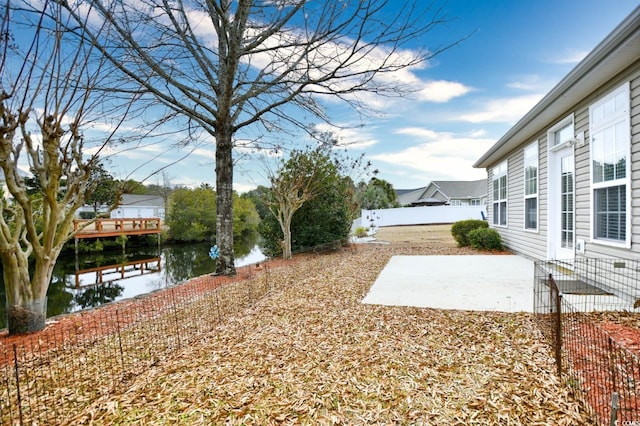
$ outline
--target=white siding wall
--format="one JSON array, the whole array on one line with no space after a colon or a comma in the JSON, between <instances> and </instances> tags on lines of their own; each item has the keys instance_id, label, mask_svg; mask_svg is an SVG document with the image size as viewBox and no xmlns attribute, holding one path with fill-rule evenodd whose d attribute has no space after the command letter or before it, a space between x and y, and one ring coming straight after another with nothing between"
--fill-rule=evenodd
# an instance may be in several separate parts
<instances>
[{"instance_id":1,"label":"white siding wall","mask_svg":"<svg viewBox=\"0 0 640 426\"><path fill-rule=\"evenodd\" d=\"M575 218L576 240L589 241L590 235L591 209L590 180L590 144L588 143L589 129L589 109L588 105L584 105L575 111L574 120L574 129L576 134L584 133L586 143L582 146L576 146L574 151L575 159L575 210L576 214Z\"/></svg>"},{"instance_id":2,"label":"white siding wall","mask_svg":"<svg viewBox=\"0 0 640 426\"><path fill-rule=\"evenodd\" d=\"M576 193L575 199L576 217L576 240L585 240L585 256L594 257L637 257L640 252L640 61L636 63L570 110L565 112L539 130L537 136L525 142L508 156L508 227L495 227L500 233L506 246L513 251L532 258L546 259L547 255L548 188L547 181L547 129L570 113L574 113L574 127L576 135L584 131L585 145L575 147ZM590 241L591 231L590 148L589 139L589 106L625 81L631 81L631 164L632 182L631 186L632 208L630 215L632 222L632 246L630 250L598 244ZM539 143L539 219L537 234L524 230L523 167L523 149L537 139ZM489 223L492 224L492 196L492 168L487 168L488 194L487 206ZM506 158L502 158L494 164L502 162Z\"/></svg>"},{"instance_id":3,"label":"white siding wall","mask_svg":"<svg viewBox=\"0 0 640 426\"><path fill-rule=\"evenodd\" d=\"M546 208L546 184L543 188L543 175L546 176L546 144L541 143L543 138L539 138L539 151L545 155L539 157L539 177L538 181L539 187L538 203L539 207L538 232L525 231L524 226L524 148L537 139L533 138L521 146L508 157L508 204L507 208L508 216L508 227L495 227L500 233L506 247L513 251L531 258L542 259L546 258L546 214L542 214ZM492 226L492 172L489 168L488 173L489 199L486 204L489 211L489 222Z\"/></svg>"},{"instance_id":4,"label":"white siding wall","mask_svg":"<svg viewBox=\"0 0 640 426\"><path fill-rule=\"evenodd\" d=\"M631 178L631 189L632 205L628 220L632 220L632 242L630 250L608 246L590 241L591 225L591 200L589 188L590 182L589 155L589 146L587 142L584 148L585 152L580 154L587 159L581 163L580 174L586 176L584 195L581 194L580 210L576 213L580 219L580 225L578 238L586 240L586 246L585 256L592 257L607 257L636 258L640 252L640 62L637 62L630 71L624 74L624 78L619 78L614 80L588 100L582 107L585 111L584 124L581 128L588 140L588 106L626 81L630 81L631 93Z\"/></svg>"},{"instance_id":5,"label":"white siding wall","mask_svg":"<svg viewBox=\"0 0 640 426\"><path fill-rule=\"evenodd\" d=\"M631 81L631 122L632 182L631 194L632 198L632 250L635 254L640 253L640 75L636 75L636 78Z\"/></svg>"}]
</instances>

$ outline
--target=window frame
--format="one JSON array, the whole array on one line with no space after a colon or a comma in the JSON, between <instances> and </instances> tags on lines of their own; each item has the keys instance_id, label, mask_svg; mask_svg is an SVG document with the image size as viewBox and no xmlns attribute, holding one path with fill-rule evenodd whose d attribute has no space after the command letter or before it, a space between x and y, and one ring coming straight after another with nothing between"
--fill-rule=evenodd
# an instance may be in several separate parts
<instances>
[{"instance_id":1,"label":"window frame","mask_svg":"<svg viewBox=\"0 0 640 426\"><path fill-rule=\"evenodd\" d=\"M625 83L610 91L589 106L589 135L590 145L589 150L590 190L590 237L592 243L614 247L631 248L631 167L631 99L630 82ZM624 222L622 228L626 234L624 239L597 237L598 221L598 204L596 203L597 195L601 190L614 190L624 185ZM596 135L602 134L608 129L615 128L617 124L622 124L621 142L625 145L620 149L613 148L613 153L623 153L625 157L625 165L624 176L620 177L614 176L618 173L614 164L613 168L613 179L606 179L606 170L601 173L596 172L594 150L599 149ZM603 110L603 119L596 126L594 117L597 108L606 108L605 104L611 100L615 100L618 95L623 95L624 102L620 111L605 115ZM611 151L607 152L607 148L612 148L602 145L603 152L602 159L604 160ZM602 179L596 182L597 173ZM604 170L604 164L599 170ZM616 137L614 142L618 142Z\"/></svg>"},{"instance_id":2,"label":"window frame","mask_svg":"<svg viewBox=\"0 0 640 426\"><path fill-rule=\"evenodd\" d=\"M539 141L537 140L523 148L523 215L523 227L525 231L539 233L539 183L540 179L539 154ZM527 227L528 223L527 218L528 214L527 209L527 200L536 199L535 216L535 227ZM535 191L528 193L528 182L527 169L530 165L535 167L535 174L534 178L535 187Z\"/></svg>"},{"instance_id":3,"label":"window frame","mask_svg":"<svg viewBox=\"0 0 640 426\"><path fill-rule=\"evenodd\" d=\"M492 225L496 227L508 228L508 160L504 160L496 165L492 170ZM498 197L496 200L496 180L498 186L497 191ZM504 193L504 197L500 196ZM503 224L502 218L504 218L504 222Z\"/></svg>"}]
</instances>

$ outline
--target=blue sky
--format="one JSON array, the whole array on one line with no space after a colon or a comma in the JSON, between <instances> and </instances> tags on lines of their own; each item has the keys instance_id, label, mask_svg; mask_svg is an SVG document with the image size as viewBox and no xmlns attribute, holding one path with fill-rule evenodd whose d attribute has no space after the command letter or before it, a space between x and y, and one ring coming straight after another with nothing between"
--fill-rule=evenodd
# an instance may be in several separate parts
<instances>
[{"instance_id":1,"label":"blue sky","mask_svg":"<svg viewBox=\"0 0 640 426\"><path fill-rule=\"evenodd\" d=\"M432 180L472 180L486 177L485 170L472 168L472 164L629 14L637 7L637 0L594 0L480 1L450 0L443 6L450 21L426 35L421 42L423 48L433 49L471 34L467 40L437 56L427 66L410 72L423 89L409 99L381 100L385 114L371 119L361 127L338 131L342 140L351 142L351 155L356 156L363 152L379 172L378 178L387 180L397 189L417 188L426 185ZM148 172L181 156L186 152L169 151L156 144L146 148L122 153L112 157L108 166L117 178L131 177L141 180ZM204 143L179 163L170 166L164 171L172 183L194 186L204 183L215 184L214 148L211 143ZM244 192L266 182L264 167L239 155L236 165L234 187L238 192ZM349 127L358 124L355 114L328 110L337 117L335 123ZM146 183L161 183L162 179L158 176L147 179ZM151 158L153 162L145 166L141 162Z\"/></svg>"}]
</instances>

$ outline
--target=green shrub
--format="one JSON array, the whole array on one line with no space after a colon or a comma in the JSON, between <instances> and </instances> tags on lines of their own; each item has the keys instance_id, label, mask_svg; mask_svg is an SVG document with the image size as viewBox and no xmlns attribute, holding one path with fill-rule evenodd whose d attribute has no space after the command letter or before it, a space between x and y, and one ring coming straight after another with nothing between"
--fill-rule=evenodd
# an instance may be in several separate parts
<instances>
[{"instance_id":1,"label":"green shrub","mask_svg":"<svg viewBox=\"0 0 640 426\"><path fill-rule=\"evenodd\" d=\"M478 229L485 229L489 227L488 222L483 220L475 219L469 219L465 220L459 221L453 224L451 230L452 235L460 247L470 246L470 243L468 238L468 234L473 230Z\"/></svg>"},{"instance_id":2,"label":"green shrub","mask_svg":"<svg viewBox=\"0 0 640 426\"><path fill-rule=\"evenodd\" d=\"M93 244L93 250L91 251L101 252L104 250L104 246L100 239L97 239Z\"/></svg>"},{"instance_id":3,"label":"green shrub","mask_svg":"<svg viewBox=\"0 0 640 426\"><path fill-rule=\"evenodd\" d=\"M354 235L359 238L363 238L368 236L367 228L363 226L360 226L355 229Z\"/></svg>"},{"instance_id":4,"label":"green shrub","mask_svg":"<svg viewBox=\"0 0 640 426\"><path fill-rule=\"evenodd\" d=\"M121 245L122 248L125 249L128 238L126 235L122 234L123 235L120 235L115 238L115 242L120 245Z\"/></svg>"},{"instance_id":5,"label":"green shrub","mask_svg":"<svg viewBox=\"0 0 640 426\"><path fill-rule=\"evenodd\" d=\"M478 228L470 231L467 236L470 246L475 249L482 250L502 250L503 248L501 237L499 233L495 229L489 228Z\"/></svg>"}]
</instances>

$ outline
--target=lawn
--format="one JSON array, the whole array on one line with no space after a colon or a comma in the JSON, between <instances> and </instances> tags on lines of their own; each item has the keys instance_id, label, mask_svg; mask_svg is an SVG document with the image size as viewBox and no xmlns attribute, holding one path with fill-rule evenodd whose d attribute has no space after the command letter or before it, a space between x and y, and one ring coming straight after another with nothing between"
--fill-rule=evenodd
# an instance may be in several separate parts
<instances>
[{"instance_id":1,"label":"lawn","mask_svg":"<svg viewBox=\"0 0 640 426\"><path fill-rule=\"evenodd\" d=\"M402 243L360 245L356 249L308 257L287 267L271 269L269 280L279 280L278 288L250 308L232 316L195 344L171 354L142 374L123 381L106 394L79 408L60 422L148 424L391 424L440 425L563 425L590 424L585 413L556 375L550 348L543 342L531 315L363 305L359 302L393 254L474 254L470 250L457 248L443 232L438 239L425 227L413 230L420 243L402 237Z\"/></svg>"}]
</instances>

